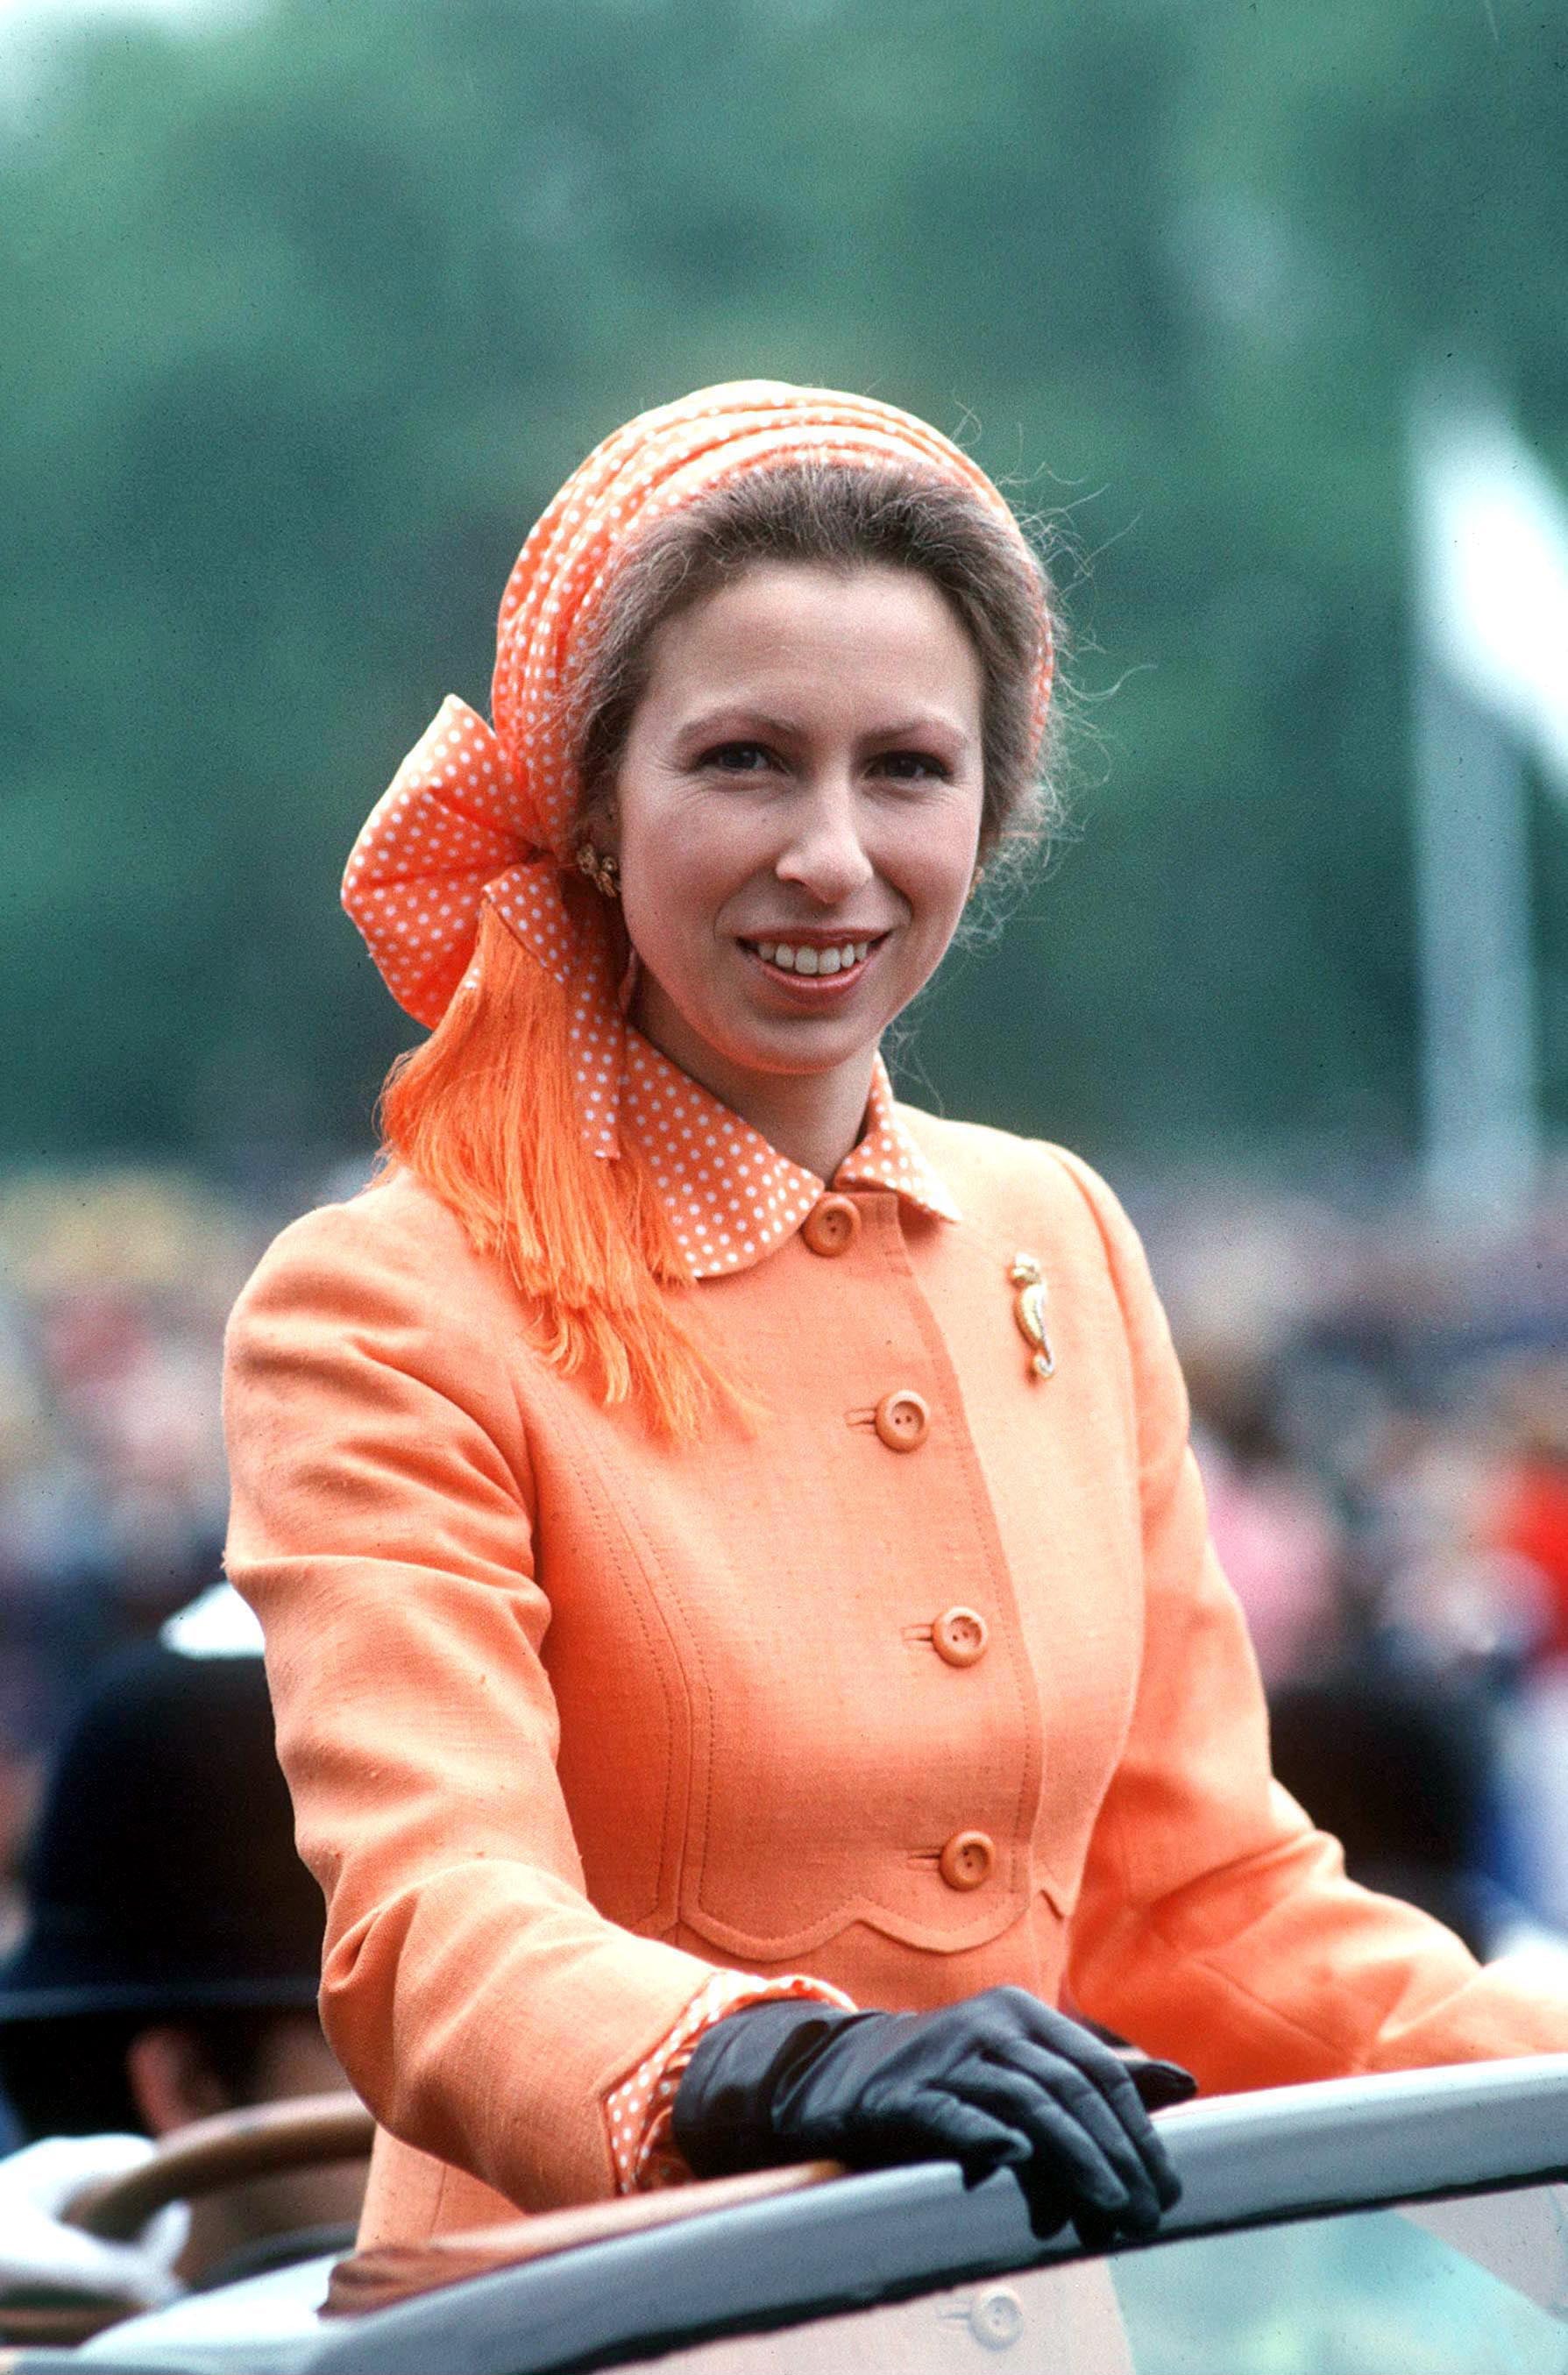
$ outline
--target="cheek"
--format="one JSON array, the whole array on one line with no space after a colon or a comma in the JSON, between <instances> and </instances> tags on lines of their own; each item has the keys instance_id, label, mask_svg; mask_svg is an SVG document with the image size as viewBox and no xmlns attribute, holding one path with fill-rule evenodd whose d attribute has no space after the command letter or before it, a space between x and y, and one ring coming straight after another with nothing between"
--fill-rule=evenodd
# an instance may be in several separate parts
<instances>
[{"instance_id":1,"label":"cheek","mask_svg":"<svg viewBox=\"0 0 1568 2375\"><path fill-rule=\"evenodd\" d=\"M704 933L711 938L725 903L750 881L769 854L743 814L709 799L666 801L649 814L623 813L619 841L622 894L630 927L635 931L638 921L654 935Z\"/></svg>"},{"instance_id":2,"label":"cheek","mask_svg":"<svg viewBox=\"0 0 1568 2375\"><path fill-rule=\"evenodd\" d=\"M888 857L888 875L905 898L923 930L921 934L949 938L963 910L973 885L978 850L979 811L977 803L972 814L967 807L942 818L919 835L911 837Z\"/></svg>"},{"instance_id":3,"label":"cheek","mask_svg":"<svg viewBox=\"0 0 1568 2375\"><path fill-rule=\"evenodd\" d=\"M728 875L715 864L712 838L700 833L673 831L647 836L623 836L621 855L622 911L629 937L644 969L672 990L701 978L715 947L715 920L724 899Z\"/></svg>"}]
</instances>

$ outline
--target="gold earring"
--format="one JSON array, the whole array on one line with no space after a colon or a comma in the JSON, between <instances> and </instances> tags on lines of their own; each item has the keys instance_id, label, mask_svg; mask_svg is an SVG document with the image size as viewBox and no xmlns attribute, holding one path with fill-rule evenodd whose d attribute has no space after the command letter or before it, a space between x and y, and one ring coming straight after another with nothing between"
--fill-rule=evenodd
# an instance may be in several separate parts
<instances>
[{"instance_id":1,"label":"gold earring","mask_svg":"<svg viewBox=\"0 0 1568 2375\"><path fill-rule=\"evenodd\" d=\"M614 900L619 897L619 870L618 859L610 853L602 852L591 842L585 841L579 845L576 853L576 862L580 870L606 898Z\"/></svg>"}]
</instances>

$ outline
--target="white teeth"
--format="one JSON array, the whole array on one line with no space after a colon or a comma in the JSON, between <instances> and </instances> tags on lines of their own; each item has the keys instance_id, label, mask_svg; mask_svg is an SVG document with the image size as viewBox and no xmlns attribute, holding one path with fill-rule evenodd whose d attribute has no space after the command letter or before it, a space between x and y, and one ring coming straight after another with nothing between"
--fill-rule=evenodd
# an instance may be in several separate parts
<instances>
[{"instance_id":1,"label":"white teeth","mask_svg":"<svg viewBox=\"0 0 1568 2375\"><path fill-rule=\"evenodd\" d=\"M804 975L831 975L866 960L870 944L867 940L822 950L783 943L759 942L755 945L760 958L783 970L793 971Z\"/></svg>"}]
</instances>

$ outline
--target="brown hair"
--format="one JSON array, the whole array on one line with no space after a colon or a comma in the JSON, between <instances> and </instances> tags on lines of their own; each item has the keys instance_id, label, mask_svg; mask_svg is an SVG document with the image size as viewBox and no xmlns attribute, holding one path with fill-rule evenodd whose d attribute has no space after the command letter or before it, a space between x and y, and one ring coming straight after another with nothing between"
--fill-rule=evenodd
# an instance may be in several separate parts
<instances>
[{"instance_id":1,"label":"brown hair","mask_svg":"<svg viewBox=\"0 0 1568 2375\"><path fill-rule=\"evenodd\" d=\"M428 1041L392 1068L381 1105L385 1147L455 1211L475 1247L501 1259L534 1314L533 1341L563 1375L584 1375L606 1405L630 1400L659 1435L690 1439L720 1408L743 1414L755 1407L704 1350L678 1292L690 1280L638 1150L628 1141L613 1163L596 1158L582 1141L564 989L487 908L470 972ZM758 468L657 519L617 565L570 676L568 719L579 781L578 821L584 829L608 801L659 627L764 561L808 563L844 572L870 564L916 571L942 591L975 644L983 673L984 798L981 859L1031 850L1051 817L1038 774L1034 705L1049 618L1045 574L1016 530L977 494L914 467L812 462Z\"/></svg>"}]
</instances>

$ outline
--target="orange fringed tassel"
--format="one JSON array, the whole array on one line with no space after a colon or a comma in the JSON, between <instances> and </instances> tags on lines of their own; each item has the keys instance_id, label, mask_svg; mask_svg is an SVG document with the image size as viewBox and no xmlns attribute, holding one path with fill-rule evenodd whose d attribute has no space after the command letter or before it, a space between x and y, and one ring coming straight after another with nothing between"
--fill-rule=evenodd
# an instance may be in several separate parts
<instances>
[{"instance_id":1,"label":"orange fringed tassel","mask_svg":"<svg viewBox=\"0 0 1568 2375\"><path fill-rule=\"evenodd\" d=\"M487 906L481 916L476 962L427 1042L395 1061L383 1090L381 1111L386 1152L418 1176L457 1216L477 1250L501 1258L534 1313L537 1347L564 1375L585 1374L607 1406L631 1400L658 1434L690 1440L720 1406L742 1416L749 1406L670 1307L669 1288L691 1282L655 1191L632 1148L612 1162L589 1154L582 1138L564 991Z\"/></svg>"}]
</instances>

